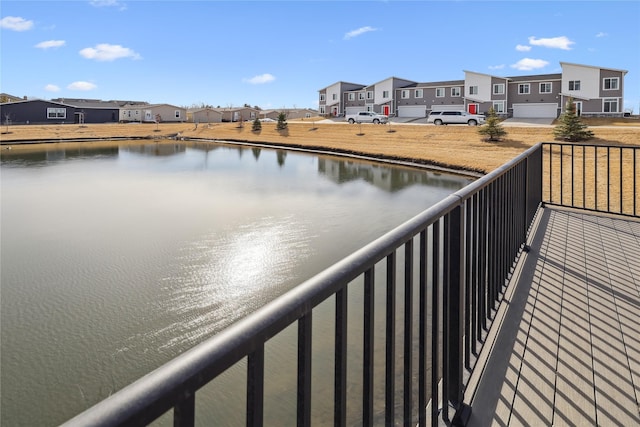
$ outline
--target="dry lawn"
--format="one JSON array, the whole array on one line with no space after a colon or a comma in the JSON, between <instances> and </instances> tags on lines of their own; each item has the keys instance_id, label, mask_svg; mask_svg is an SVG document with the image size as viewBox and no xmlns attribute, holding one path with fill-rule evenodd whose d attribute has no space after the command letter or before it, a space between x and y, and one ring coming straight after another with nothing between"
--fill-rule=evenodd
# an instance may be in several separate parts
<instances>
[{"instance_id":1,"label":"dry lawn","mask_svg":"<svg viewBox=\"0 0 640 427\"><path fill-rule=\"evenodd\" d=\"M553 127L505 127L508 133L502 142L494 143L484 142L475 128L463 126L440 126L401 124L379 125L349 125L345 123L320 123L308 119L304 121L289 122L287 131L275 130L276 123L262 123L262 131L256 132L251 131L251 123L246 123L241 127L236 123L201 124L196 127L193 123L130 124L48 125L2 126L1 142L4 149L42 149L41 144L19 144L20 142L43 141L62 143L69 140L90 139L82 144L97 144L96 139L123 138L147 138L161 140L174 137L249 142L259 142L292 147L320 148L333 151L363 154L375 157L403 159L452 168L480 172L488 172L503 164L536 143L553 141ZM640 127L630 126L590 126L597 137L589 142L595 144L638 145L640 141Z\"/></svg>"}]
</instances>

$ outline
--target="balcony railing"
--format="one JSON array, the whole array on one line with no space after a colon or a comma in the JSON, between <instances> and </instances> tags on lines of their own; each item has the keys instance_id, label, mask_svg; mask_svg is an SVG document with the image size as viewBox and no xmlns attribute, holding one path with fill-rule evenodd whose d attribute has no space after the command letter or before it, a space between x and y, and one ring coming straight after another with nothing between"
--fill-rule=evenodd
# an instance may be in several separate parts
<instances>
[{"instance_id":1,"label":"balcony railing","mask_svg":"<svg viewBox=\"0 0 640 427\"><path fill-rule=\"evenodd\" d=\"M640 163L640 146L623 146L553 143L545 143L544 197L546 203L594 211L636 216L640 216L640 203L638 193L638 163Z\"/></svg>"},{"instance_id":2,"label":"balcony railing","mask_svg":"<svg viewBox=\"0 0 640 427\"><path fill-rule=\"evenodd\" d=\"M601 188L603 177L597 172L598 183L590 182L587 163L582 168L581 193L575 187L576 168L567 173L566 165L575 163L574 151L583 150L579 162L589 162L588 146L570 146L563 144L538 144L506 164L454 194L228 328L69 421L66 426L146 425L172 409L174 426L193 426L196 420L196 397L198 390L246 357L246 426L263 425L265 382L265 343L290 325L297 324L297 425L311 425L312 369L314 307L327 300L334 300L333 396L321 396L333 402L334 426L347 425L347 402L358 398L358 418L361 425L394 424L401 420L406 425L435 425L442 419L463 423L470 410L463 402L464 388L519 254L524 249L529 227L544 197L547 202L586 207L589 188ZM621 183L619 190L608 190L607 212L613 210L611 201L620 193L621 211L631 208L636 216L636 148L631 156L620 148L620 175L608 174L607 189L615 182ZM348 321L362 324L360 382L362 389L354 397L347 381L348 363ZM384 287L384 328L375 328L376 288ZM361 309L353 310L346 297L351 286L362 286L363 300ZM384 357L384 369L374 369L374 358ZM384 351L374 352L375 342L384 339ZM631 174L626 171L629 155L633 158ZM384 386L384 397L380 398L373 392ZM598 162L602 148L597 147L594 157ZM605 208L600 198L592 207ZM608 162L610 153L618 148L605 148ZM362 313L362 318L354 318L354 312ZM402 345L396 345L396 337L401 337ZM575 203L581 194L583 203Z\"/></svg>"}]
</instances>

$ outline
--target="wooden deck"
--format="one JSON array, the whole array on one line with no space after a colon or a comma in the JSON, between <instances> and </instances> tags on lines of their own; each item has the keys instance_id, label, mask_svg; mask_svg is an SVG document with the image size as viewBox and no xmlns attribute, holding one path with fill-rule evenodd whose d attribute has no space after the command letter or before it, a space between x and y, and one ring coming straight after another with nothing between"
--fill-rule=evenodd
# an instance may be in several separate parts
<instances>
[{"instance_id":1,"label":"wooden deck","mask_svg":"<svg viewBox=\"0 0 640 427\"><path fill-rule=\"evenodd\" d=\"M466 399L472 404L471 426L499 425L504 426L598 425L640 426L640 221L635 218L591 214L587 212L546 206L538 213L530 241L531 251L521 259L496 318L500 328L493 328L486 345L491 352L477 365L475 381L470 381Z\"/></svg>"}]
</instances>

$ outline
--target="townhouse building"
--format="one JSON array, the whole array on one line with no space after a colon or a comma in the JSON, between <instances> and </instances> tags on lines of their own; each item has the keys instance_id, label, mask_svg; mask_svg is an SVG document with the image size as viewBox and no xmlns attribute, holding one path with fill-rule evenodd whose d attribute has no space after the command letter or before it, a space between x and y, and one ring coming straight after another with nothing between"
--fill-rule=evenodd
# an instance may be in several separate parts
<instances>
[{"instance_id":1,"label":"townhouse building","mask_svg":"<svg viewBox=\"0 0 640 427\"><path fill-rule=\"evenodd\" d=\"M493 107L497 114L503 117L536 118L557 118L563 111L568 98L573 98L579 115L622 117L624 101L623 96L625 70L561 62L562 73L504 77L464 70L464 80L456 80L436 82L418 82L392 77L370 85L349 84L338 82L319 91L319 114L327 116L338 116L364 111L372 111L397 117L416 118L426 117L432 110L463 110L475 114L485 114Z\"/></svg>"},{"instance_id":2,"label":"townhouse building","mask_svg":"<svg viewBox=\"0 0 640 427\"><path fill-rule=\"evenodd\" d=\"M339 81L319 91L319 114L333 117L345 114L346 108L344 101L345 93L349 91L360 90L364 89L364 85Z\"/></svg>"}]
</instances>

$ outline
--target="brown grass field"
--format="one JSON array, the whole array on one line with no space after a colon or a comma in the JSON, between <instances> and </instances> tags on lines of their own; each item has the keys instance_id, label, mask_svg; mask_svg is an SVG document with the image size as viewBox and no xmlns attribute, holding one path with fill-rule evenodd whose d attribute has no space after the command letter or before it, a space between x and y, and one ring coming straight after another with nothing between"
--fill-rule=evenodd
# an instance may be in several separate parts
<instances>
[{"instance_id":1,"label":"brown grass field","mask_svg":"<svg viewBox=\"0 0 640 427\"><path fill-rule=\"evenodd\" d=\"M360 154L381 158L401 159L451 168L486 173L505 163L538 142L553 142L553 127L504 127L508 133L501 142L484 142L477 128L464 126L440 126L401 124L377 125L349 125L345 123L319 123L311 118L303 121L290 121L286 131L277 131L274 123L262 123L262 131L252 132L250 122L245 122L243 126L236 123L201 124L197 126L192 123L126 124L110 124L20 125L2 126L0 140L3 149L24 150L41 150L44 144L23 143L30 141L47 141L47 147L51 148L51 143L65 145L106 143L108 138L150 138L161 144L165 138L169 143L175 137L201 139L267 143L287 147L301 147ZM588 142L595 144L636 145L640 144L640 121L620 119L620 123L608 121L597 122L589 127L595 134L596 138ZM630 122L637 126L624 126ZM85 138L87 142L77 142Z\"/></svg>"}]
</instances>

